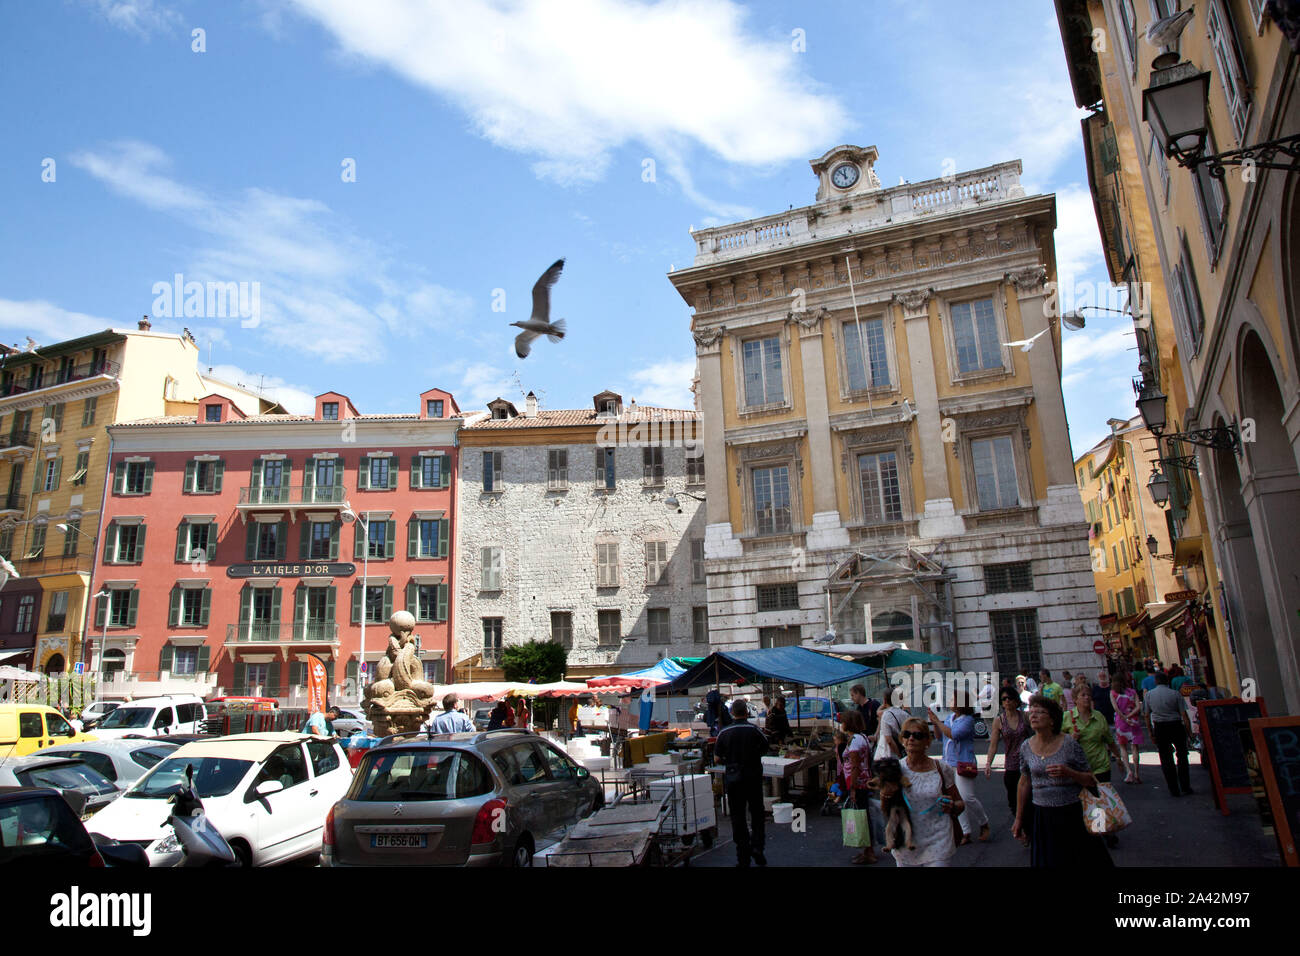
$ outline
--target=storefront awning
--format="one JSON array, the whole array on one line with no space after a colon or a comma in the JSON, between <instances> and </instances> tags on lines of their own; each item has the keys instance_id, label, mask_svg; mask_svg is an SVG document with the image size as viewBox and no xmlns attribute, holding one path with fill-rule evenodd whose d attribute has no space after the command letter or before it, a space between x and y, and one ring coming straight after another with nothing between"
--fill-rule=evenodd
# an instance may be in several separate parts
<instances>
[{"instance_id":1,"label":"storefront awning","mask_svg":"<svg viewBox=\"0 0 1300 956\"><path fill-rule=\"evenodd\" d=\"M868 667L835 658L802 647L788 646L750 650L720 651L708 656L670 683L656 688L659 694L678 694L692 687L721 683L752 684L764 678L810 687L823 687L859 679L880 672L880 668Z\"/></svg>"},{"instance_id":2,"label":"storefront awning","mask_svg":"<svg viewBox=\"0 0 1300 956\"><path fill-rule=\"evenodd\" d=\"M1187 602L1181 601L1169 603L1152 603L1145 606L1145 611L1148 616L1147 626L1153 630L1162 627L1176 625L1181 615L1187 607Z\"/></svg>"}]
</instances>

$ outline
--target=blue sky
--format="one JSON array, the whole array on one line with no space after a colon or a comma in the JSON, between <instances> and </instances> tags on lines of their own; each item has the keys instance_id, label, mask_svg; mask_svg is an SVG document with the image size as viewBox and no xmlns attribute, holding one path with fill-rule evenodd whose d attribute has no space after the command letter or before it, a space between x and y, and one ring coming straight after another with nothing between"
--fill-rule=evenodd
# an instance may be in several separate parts
<instances>
[{"instance_id":1,"label":"blue sky","mask_svg":"<svg viewBox=\"0 0 1300 956\"><path fill-rule=\"evenodd\" d=\"M1063 285L1106 284L1060 37L1050 3L957 0L731 4L722 0L445 3L389 0L226 0L51 0L0 5L0 339L49 343L153 314L155 329L191 328L219 375L270 390L295 411L328 388L346 392L363 412L413 412L424 388L448 387L465 408L535 389L545 407L581 407L607 386L640 403L689 407L694 354L687 309L665 275L693 261L689 230L808 204L816 189L807 161L842 142L877 146L885 186L1021 158L1027 189L1058 194L1058 255ZM1065 392L1076 454L1107 433L1106 418L1131 416L1132 325L1092 313L1085 332L1066 332ZM159 316L154 286L185 280L258 283L260 319ZM569 260L554 293L554 314L569 320L563 344L537 343L528 360L514 358L510 322L527 316L531 284L561 255ZM505 290L505 314L491 308L498 289Z\"/></svg>"}]
</instances>

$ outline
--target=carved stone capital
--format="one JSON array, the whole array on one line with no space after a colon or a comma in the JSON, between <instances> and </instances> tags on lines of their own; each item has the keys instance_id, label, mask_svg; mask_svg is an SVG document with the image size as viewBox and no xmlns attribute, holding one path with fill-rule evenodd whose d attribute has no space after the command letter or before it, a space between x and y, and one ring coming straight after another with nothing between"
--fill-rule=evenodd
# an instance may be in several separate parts
<instances>
[{"instance_id":1,"label":"carved stone capital","mask_svg":"<svg viewBox=\"0 0 1300 956\"><path fill-rule=\"evenodd\" d=\"M1031 294L1041 289L1046 281L1047 273L1045 266L1039 265L1012 272L1006 273L1004 278L1009 282L1022 294Z\"/></svg>"},{"instance_id":2,"label":"carved stone capital","mask_svg":"<svg viewBox=\"0 0 1300 956\"><path fill-rule=\"evenodd\" d=\"M819 332L822 321L830 316L829 310L824 306L814 312L810 310L800 311L791 311L787 313L787 321L797 324L806 333Z\"/></svg>"},{"instance_id":3,"label":"carved stone capital","mask_svg":"<svg viewBox=\"0 0 1300 956\"><path fill-rule=\"evenodd\" d=\"M714 351L719 350L719 344L726 331L726 327L721 325L691 332L699 352Z\"/></svg>"},{"instance_id":4,"label":"carved stone capital","mask_svg":"<svg viewBox=\"0 0 1300 956\"><path fill-rule=\"evenodd\" d=\"M933 294L933 289L927 288L893 294L893 301L898 302L903 306L905 317L909 318L928 314L927 305L929 299Z\"/></svg>"}]
</instances>

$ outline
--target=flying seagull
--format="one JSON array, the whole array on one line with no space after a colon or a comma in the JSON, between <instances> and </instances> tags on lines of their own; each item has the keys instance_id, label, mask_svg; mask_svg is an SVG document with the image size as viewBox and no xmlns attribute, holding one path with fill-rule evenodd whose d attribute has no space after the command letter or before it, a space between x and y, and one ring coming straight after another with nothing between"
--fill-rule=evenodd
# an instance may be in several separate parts
<instances>
[{"instance_id":1,"label":"flying seagull","mask_svg":"<svg viewBox=\"0 0 1300 956\"><path fill-rule=\"evenodd\" d=\"M546 335L551 342L558 342L565 336L565 320L560 319L553 323L550 320L550 290L560 276L565 260L559 259L545 271L534 286L532 292L533 304L531 317L525 322L511 322L511 326L518 327L524 330L515 338L515 349L519 359L529 356L532 341L541 335Z\"/></svg>"},{"instance_id":2,"label":"flying seagull","mask_svg":"<svg viewBox=\"0 0 1300 956\"><path fill-rule=\"evenodd\" d=\"M38 347L38 343L34 339L27 335L26 340L27 345L25 351L30 352L34 352Z\"/></svg>"},{"instance_id":3,"label":"flying seagull","mask_svg":"<svg viewBox=\"0 0 1300 956\"><path fill-rule=\"evenodd\" d=\"M1175 45L1184 29L1193 17L1194 8L1190 7L1171 16L1154 21L1148 25L1145 35L1147 40L1151 45L1161 49L1170 49Z\"/></svg>"},{"instance_id":4,"label":"flying seagull","mask_svg":"<svg viewBox=\"0 0 1300 956\"><path fill-rule=\"evenodd\" d=\"M1004 348L1013 348L1018 347L1024 352L1028 353L1039 337L1047 332L1047 327L1038 333L1026 340L1020 340L1002 343Z\"/></svg>"}]
</instances>

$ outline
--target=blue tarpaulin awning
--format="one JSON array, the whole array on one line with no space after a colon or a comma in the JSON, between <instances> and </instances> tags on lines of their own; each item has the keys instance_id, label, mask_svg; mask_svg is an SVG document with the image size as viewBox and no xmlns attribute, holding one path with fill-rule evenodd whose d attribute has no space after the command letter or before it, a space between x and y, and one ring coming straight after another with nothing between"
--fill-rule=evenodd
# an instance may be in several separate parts
<instances>
[{"instance_id":1,"label":"blue tarpaulin awning","mask_svg":"<svg viewBox=\"0 0 1300 956\"><path fill-rule=\"evenodd\" d=\"M663 659L651 667L629 673L588 679L587 684L592 687L615 684L631 684L636 685L642 682L649 681L656 685L673 680L684 673L685 669L670 659Z\"/></svg>"},{"instance_id":2,"label":"blue tarpaulin awning","mask_svg":"<svg viewBox=\"0 0 1300 956\"><path fill-rule=\"evenodd\" d=\"M827 656L802 647L791 646L750 650L720 651L713 653L672 681L657 688L656 693L662 696L682 692L692 688L716 683L753 684L765 678L808 687L824 687L859 679L877 673L879 669Z\"/></svg>"}]
</instances>

